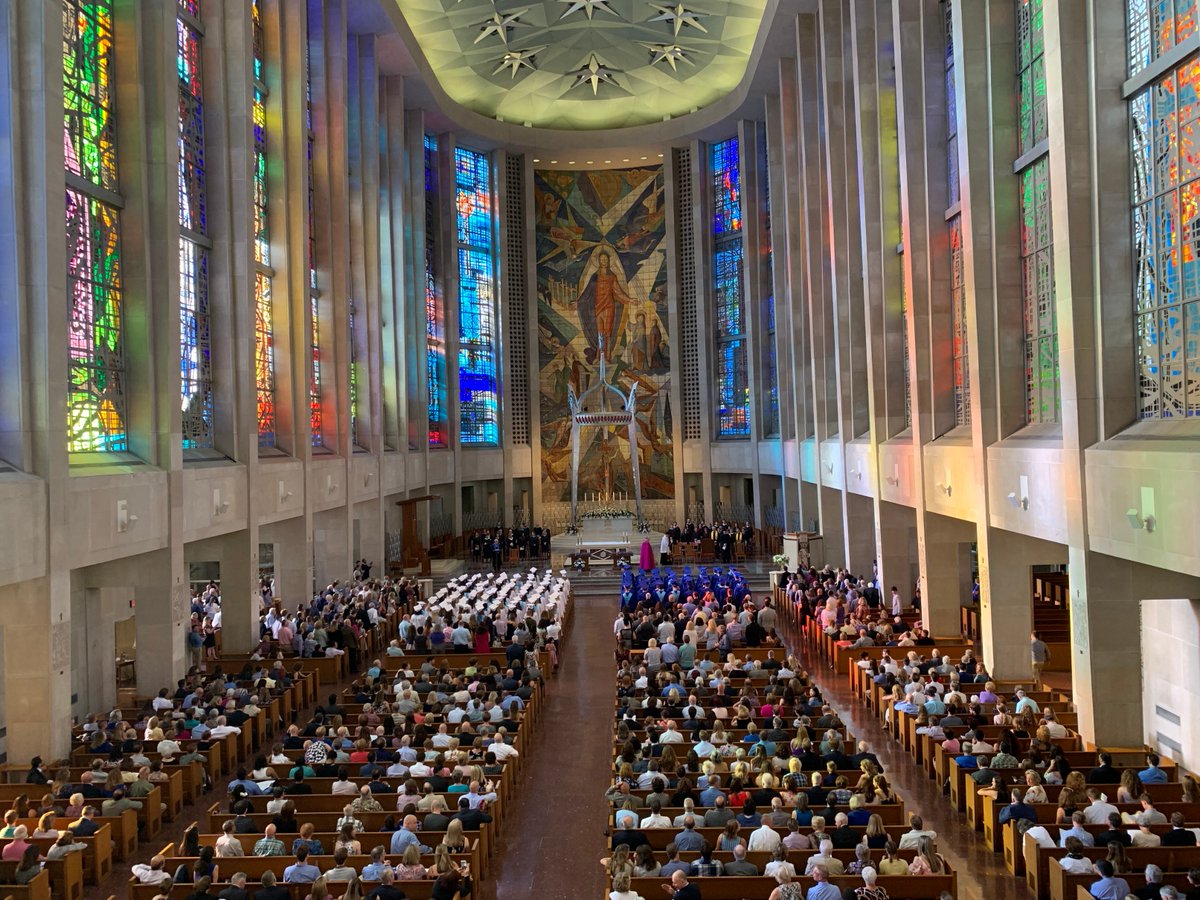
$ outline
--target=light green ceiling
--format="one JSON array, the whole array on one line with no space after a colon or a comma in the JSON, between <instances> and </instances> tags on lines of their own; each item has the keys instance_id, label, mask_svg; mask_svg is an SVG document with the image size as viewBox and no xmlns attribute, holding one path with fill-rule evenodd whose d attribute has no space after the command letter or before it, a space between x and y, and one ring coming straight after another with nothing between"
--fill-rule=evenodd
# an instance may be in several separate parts
<instances>
[{"instance_id":1,"label":"light green ceiling","mask_svg":"<svg viewBox=\"0 0 1200 900\"><path fill-rule=\"evenodd\" d=\"M396 0L436 78L451 99L481 115L536 127L577 130L618 128L656 122L700 109L731 92L743 79L768 0L698 0L682 4L661 0Z\"/></svg>"}]
</instances>

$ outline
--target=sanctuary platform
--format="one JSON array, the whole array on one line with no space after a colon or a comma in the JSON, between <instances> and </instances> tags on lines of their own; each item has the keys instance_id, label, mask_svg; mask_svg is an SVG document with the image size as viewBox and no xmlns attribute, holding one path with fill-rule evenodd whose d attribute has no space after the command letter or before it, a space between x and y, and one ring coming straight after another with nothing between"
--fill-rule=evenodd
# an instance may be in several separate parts
<instances>
[{"instance_id":1,"label":"sanctuary platform","mask_svg":"<svg viewBox=\"0 0 1200 900\"><path fill-rule=\"evenodd\" d=\"M643 540L649 539L657 560L662 533L657 531L639 533L636 528L636 521L631 514L627 517L607 518L581 518L578 534L562 533L551 538L551 552L557 559L580 550L596 550L603 549L632 551L635 564Z\"/></svg>"}]
</instances>

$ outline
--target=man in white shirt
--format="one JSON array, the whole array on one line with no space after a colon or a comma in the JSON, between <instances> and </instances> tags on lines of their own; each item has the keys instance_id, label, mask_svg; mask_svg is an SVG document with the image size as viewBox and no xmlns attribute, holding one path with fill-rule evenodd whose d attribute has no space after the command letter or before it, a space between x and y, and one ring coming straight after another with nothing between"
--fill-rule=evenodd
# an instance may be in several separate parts
<instances>
[{"instance_id":1,"label":"man in white shirt","mask_svg":"<svg viewBox=\"0 0 1200 900\"><path fill-rule=\"evenodd\" d=\"M331 786L331 794L340 795L357 796L358 792L358 785L340 773L338 779Z\"/></svg>"},{"instance_id":2,"label":"man in white shirt","mask_svg":"<svg viewBox=\"0 0 1200 900\"><path fill-rule=\"evenodd\" d=\"M902 850L907 849L917 849L920 837L927 837L932 841L936 841L937 835L936 831L924 829L923 819L917 815L911 815L910 820L910 830L901 836L898 848Z\"/></svg>"},{"instance_id":3,"label":"man in white shirt","mask_svg":"<svg viewBox=\"0 0 1200 900\"><path fill-rule=\"evenodd\" d=\"M1067 845L1068 855L1057 862L1068 874L1085 875L1091 874L1093 861L1083 856L1084 846L1078 838L1068 838Z\"/></svg>"},{"instance_id":4,"label":"man in white shirt","mask_svg":"<svg viewBox=\"0 0 1200 900\"><path fill-rule=\"evenodd\" d=\"M750 834L747 844L748 852L765 852L772 853L782 845L782 837L768 823L764 822Z\"/></svg>"},{"instance_id":5,"label":"man in white shirt","mask_svg":"<svg viewBox=\"0 0 1200 900\"><path fill-rule=\"evenodd\" d=\"M166 860L162 855L156 855L151 860L149 865L143 864L136 864L132 866L132 874L141 884L159 884L171 878L171 873L166 872L164 868Z\"/></svg>"},{"instance_id":6,"label":"man in white shirt","mask_svg":"<svg viewBox=\"0 0 1200 900\"><path fill-rule=\"evenodd\" d=\"M667 721L667 727L665 732L659 736L658 742L661 744L683 743L683 736L677 729L677 723L673 720Z\"/></svg>"},{"instance_id":7,"label":"man in white shirt","mask_svg":"<svg viewBox=\"0 0 1200 900\"><path fill-rule=\"evenodd\" d=\"M217 724L209 729L209 736L214 739L218 739L231 734L241 734L241 727L227 725L225 717L221 716L217 718Z\"/></svg>"},{"instance_id":8,"label":"man in white shirt","mask_svg":"<svg viewBox=\"0 0 1200 900\"><path fill-rule=\"evenodd\" d=\"M805 876L811 875L815 866L822 866L830 876L842 875L844 871L844 864L833 855L833 846L831 841L825 840L820 843L819 852L809 857L806 863Z\"/></svg>"},{"instance_id":9,"label":"man in white shirt","mask_svg":"<svg viewBox=\"0 0 1200 900\"><path fill-rule=\"evenodd\" d=\"M493 743L487 745L487 749L495 754L497 760L502 761L509 758L519 756L519 752L511 745L505 742L506 729L502 728L498 731Z\"/></svg>"},{"instance_id":10,"label":"man in white shirt","mask_svg":"<svg viewBox=\"0 0 1200 900\"><path fill-rule=\"evenodd\" d=\"M1085 822L1092 825L1103 824L1107 822L1111 814L1119 812L1116 806L1106 801L1098 788L1089 788L1086 793L1090 802L1083 811Z\"/></svg>"},{"instance_id":11,"label":"man in white shirt","mask_svg":"<svg viewBox=\"0 0 1200 900\"><path fill-rule=\"evenodd\" d=\"M226 820L222 826L222 835L215 841L215 854L218 858L233 857L240 857L245 855L243 847L239 838L234 832L234 820Z\"/></svg>"},{"instance_id":12,"label":"man in white shirt","mask_svg":"<svg viewBox=\"0 0 1200 900\"><path fill-rule=\"evenodd\" d=\"M661 814L661 808L656 800L651 803L651 814L642 818L639 824L640 829L653 828L668 828L673 825L670 818Z\"/></svg>"},{"instance_id":13,"label":"man in white shirt","mask_svg":"<svg viewBox=\"0 0 1200 900\"><path fill-rule=\"evenodd\" d=\"M1062 738L1068 736L1068 731L1065 726L1058 722L1053 711L1047 708L1043 723L1052 738Z\"/></svg>"}]
</instances>

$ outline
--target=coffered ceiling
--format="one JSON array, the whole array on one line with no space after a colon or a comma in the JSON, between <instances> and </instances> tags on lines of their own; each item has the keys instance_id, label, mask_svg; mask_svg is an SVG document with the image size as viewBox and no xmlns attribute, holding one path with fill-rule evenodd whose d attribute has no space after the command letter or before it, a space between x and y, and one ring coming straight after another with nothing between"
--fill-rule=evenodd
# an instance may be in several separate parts
<instances>
[{"instance_id":1,"label":"coffered ceiling","mask_svg":"<svg viewBox=\"0 0 1200 900\"><path fill-rule=\"evenodd\" d=\"M575 130L612 129L654 123L699 110L730 93L744 79L769 0L694 0L687 2L636 0L394 0L440 85L450 99L472 111L496 120L540 128Z\"/></svg>"}]
</instances>

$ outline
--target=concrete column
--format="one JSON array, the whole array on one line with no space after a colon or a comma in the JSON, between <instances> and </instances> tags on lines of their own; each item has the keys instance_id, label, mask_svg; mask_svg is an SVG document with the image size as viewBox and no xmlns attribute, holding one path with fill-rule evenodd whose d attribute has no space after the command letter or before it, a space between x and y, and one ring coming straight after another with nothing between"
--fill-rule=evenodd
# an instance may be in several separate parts
<instances>
[{"instance_id":1,"label":"concrete column","mask_svg":"<svg viewBox=\"0 0 1200 900\"><path fill-rule=\"evenodd\" d=\"M185 639L190 612L190 590L183 573L182 553L176 553L171 547L165 549L101 567L107 581L132 585L135 604L135 621L138 652L137 661L137 684L140 695L152 695L162 687L172 685L185 674L186 650ZM223 640L228 626L223 614L222 630ZM172 563L177 556L179 561L178 566Z\"/></svg>"},{"instance_id":2,"label":"concrete column","mask_svg":"<svg viewBox=\"0 0 1200 900\"><path fill-rule=\"evenodd\" d=\"M964 577L969 577L969 568L964 576L960 553L962 543L972 540L974 527L969 523L933 513L924 513L924 529L919 529L918 542L923 619L926 628L938 639L961 635L961 602ZM902 598L908 599L902 586Z\"/></svg>"},{"instance_id":3,"label":"concrete column","mask_svg":"<svg viewBox=\"0 0 1200 900\"><path fill-rule=\"evenodd\" d=\"M313 562L312 541L309 536L305 518L300 516L262 527L259 532L259 544L273 544L274 552L276 587L277 595L285 605L291 606L309 600L313 592Z\"/></svg>"},{"instance_id":4,"label":"concrete column","mask_svg":"<svg viewBox=\"0 0 1200 900\"><path fill-rule=\"evenodd\" d=\"M1000 679L1028 679L1031 675L1030 634L1033 628L1032 583L1032 567L1066 562L1066 547L990 526L979 530L978 554L980 587L981 650L983 659L993 677Z\"/></svg>"},{"instance_id":5,"label":"concrete column","mask_svg":"<svg viewBox=\"0 0 1200 900\"><path fill-rule=\"evenodd\" d=\"M317 588L323 588L335 580L345 580L353 570L350 541L349 524L344 508L332 510L316 513L313 518L314 577Z\"/></svg>"},{"instance_id":6,"label":"concrete column","mask_svg":"<svg viewBox=\"0 0 1200 900\"><path fill-rule=\"evenodd\" d=\"M46 758L67 755L71 745L71 664L70 575L65 569L46 577L0 588L0 605L4 610L4 640L5 720L9 758L22 764L37 754Z\"/></svg>"},{"instance_id":7,"label":"concrete column","mask_svg":"<svg viewBox=\"0 0 1200 900\"><path fill-rule=\"evenodd\" d=\"M844 493L845 523L845 543L848 553L846 562L849 568L856 574L869 578L872 570L872 565L877 559L876 553L877 547L874 512L872 498L848 492Z\"/></svg>"},{"instance_id":8,"label":"concrete column","mask_svg":"<svg viewBox=\"0 0 1200 900\"><path fill-rule=\"evenodd\" d=\"M258 536L256 528L253 533L254 543L248 541L246 532L240 532L218 539L221 580L222 616L222 649L232 653L248 653L259 641L258 621L261 602L258 586ZM277 570L280 562L278 554L275 559Z\"/></svg>"},{"instance_id":9,"label":"concrete column","mask_svg":"<svg viewBox=\"0 0 1200 900\"><path fill-rule=\"evenodd\" d=\"M1069 557L1073 676L1072 685L1074 696L1099 700L1077 704L1080 733L1087 742L1100 746L1142 747L1144 739L1141 673L1142 665L1138 604L1142 599L1200 598L1200 579L1071 547Z\"/></svg>"},{"instance_id":10,"label":"concrete column","mask_svg":"<svg viewBox=\"0 0 1200 900\"><path fill-rule=\"evenodd\" d=\"M878 525L877 537L878 545L876 560L879 568L880 589L886 599L889 595L889 589L893 584L899 588L903 597L914 583L914 562L910 549L915 540L915 518L912 509L885 501L879 501L877 505Z\"/></svg>"}]
</instances>

